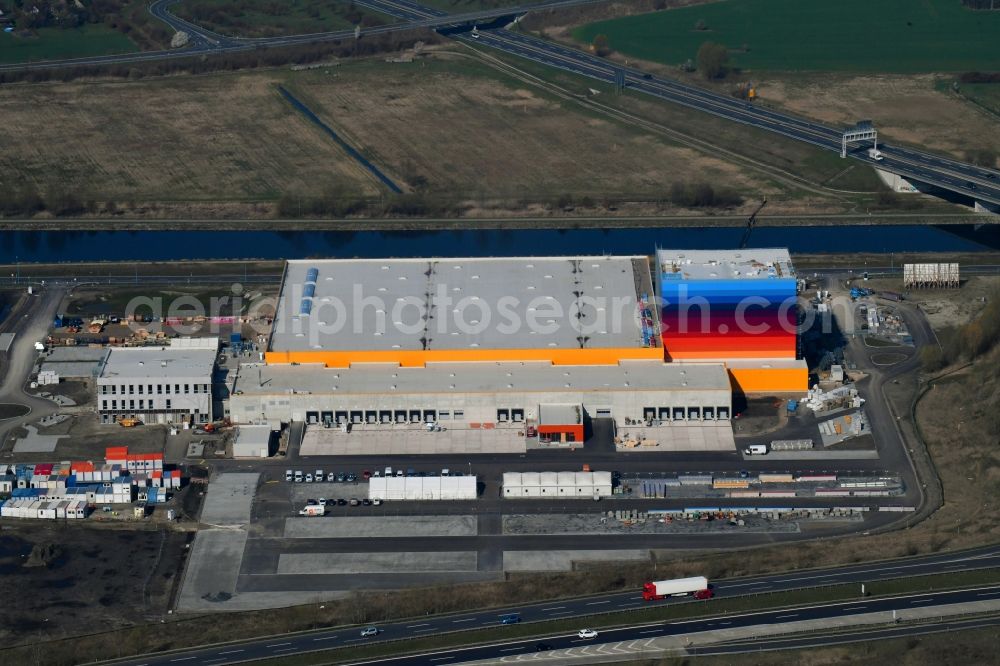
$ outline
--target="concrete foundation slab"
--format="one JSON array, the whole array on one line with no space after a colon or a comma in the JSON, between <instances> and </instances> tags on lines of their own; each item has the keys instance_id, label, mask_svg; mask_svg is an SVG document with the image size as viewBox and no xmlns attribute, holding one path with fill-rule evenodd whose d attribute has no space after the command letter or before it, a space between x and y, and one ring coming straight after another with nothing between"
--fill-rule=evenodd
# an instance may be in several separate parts
<instances>
[{"instance_id":1,"label":"concrete foundation slab","mask_svg":"<svg viewBox=\"0 0 1000 666\"><path fill-rule=\"evenodd\" d=\"M607 549L603 550L558 550L536 551L503 551L503 569L508 572L572 571L575 562L614 561L643 561L649 559L650 551L637 549L626 549L620 550Z\"/></svg>"},{"instance_id":2,"label":"concrete foundation slab","mask_svg":"<svg viewBox=\"0 0 1000 666\"><path fill-rule=\"evenodd\" d=\"M433 553L421 552L369 553L310 553L280 554L276 574L376 573L455 571L476 571L478 555L475 551L446 551Z\"/></svg>"},{"instance_id":3,"label":"concrete foundation slab","mask_svg":"<svg viewBox=\"0 0 1000 666\"><path fill-rule=\"evenodd\" d=\"M236 592L237 581L248 534L244 530L226 529L210 529L199 532L195 538L184 576L181 592L178 599L178 610L188 612L218 610L231 599Z\"/></svg>"},{"instance_id":4,"label":"concrete foundation slab","mask_svg":"<svg viewBox=\"0 0 1000 666\"><path fill-rule=\"evenodd\" d=\"M13 448L14 453L50 453L55 451L59 440L68 435L41 435L34 426L28 425L24 427L28 432L27 437L17 439Z\"/></svg>"},{"instance_id":5,"label":"concrete foundation slab","mask_svg":"<svg viewBox=\"0 0 1000 666\"><path fill-rule=\"evenodd\" d=\"M700 451L736 452L736 447L732 425L727 421L690 421L665 423L651 426L639 425L619 425L618 430L621 443L615 448L622 452L665 452Z\"/></svg>"},{"instance_id":6,"label":"concrete foundation slab","mask_svg":"<svg viewBox=\"0 0 1000 666\"><path fill-rule=\"evenodd\" d=\"M246 525L250 521L252 505L260 475L255 473L223 473L212 479L208 486L206 498L201 517L201 522L210 525Z\"/></svg>"},{"instance_id":7,"label":"concrete foundation slab","mask_svg":"<svg viewBox=\"0 0 1000 666\"><path fill-rule=\"evenodd\" d=\"M329 517L319 520L312 518L286 518L283 536L287 538L345 538L368 537L372 538L399 537L459 537L476 536L478 532L478 519L470 515L446 516L417 516L344 517Z\"/></svg>"}]
</instances>

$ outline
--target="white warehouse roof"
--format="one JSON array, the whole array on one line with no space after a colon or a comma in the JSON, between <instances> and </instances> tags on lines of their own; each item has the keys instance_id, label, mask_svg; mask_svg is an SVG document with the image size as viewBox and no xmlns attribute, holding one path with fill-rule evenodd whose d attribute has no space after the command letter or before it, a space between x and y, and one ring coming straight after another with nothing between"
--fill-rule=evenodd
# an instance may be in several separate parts
<instances>
[{"instance_id":1,"label":"white warehouse roof","mask_svg":"<svg viewBox=\"0 0 1000 666\"><path fill-rule=\"evenodd\" d=\"M651 300L654 294L648 258L640 256L586 256L576 257L305 260L287 261L269 347L270 351L443 350L471 349L606 348L641 347L644 339L636 316L638 299L645 293ZM521 325L505 326L511 320L507 313L514 313ZM527 320L534 319L539 325L529 328Z\"/></svg>"},{"instance_id":2,"label":"white warehouse roof","mask_svg":"<svg viewBox=\"0 0 1000 666\"><path fill-rule=\"evenodd\" d=\"M555 366L545 362L508 362L434 363L414 368L385 364L363 364L348 368L326 368L320 365L270 366L259 364L243 364L234 386L234 394L265 395L305 393L320 394L388 394L546 392L587 391L621 391L710 390L730 392L730 378L722 363L670 364L657 361L628 361L615 366Z\"/></svg>"},{"instance_id":3,"label":"white warehouse roof","mask_svg":"<svg viewBox=\"0 0 1000 666\"><path fill-rule=\"evenodd\" d=\"M211 378L217 353L211 349L193 349L169 347L142 347L130 348L112 347L101 371L101 379L151 379L204 377Z\"/></svg>"},{"instance_id":4,"label":"white warehouse roof","mask_svg":"<svg viewBox=\"0 0 1000 666\"><path fill-rule=\"evenodd\" d=\"M795 272L791 262L788 250L784 248L765 248L761 249L717 250L675 250L661 249L657 251L657 260L662 274L680 274L684 280L737 280L781 278L795 278Z\"/></svg>"},{"instance_id":5,"label":"white warehouse roof","mask_svg":"<svg viewBox=\"0 0 1000 666\"><path fill-rule=\"evenodd\" d=\"M369 499L418 501L425 500L473 500L477 498L477 479L473 476L464 476L460 477L374 477L369 480Z\"/></svg>"}]
</instances>

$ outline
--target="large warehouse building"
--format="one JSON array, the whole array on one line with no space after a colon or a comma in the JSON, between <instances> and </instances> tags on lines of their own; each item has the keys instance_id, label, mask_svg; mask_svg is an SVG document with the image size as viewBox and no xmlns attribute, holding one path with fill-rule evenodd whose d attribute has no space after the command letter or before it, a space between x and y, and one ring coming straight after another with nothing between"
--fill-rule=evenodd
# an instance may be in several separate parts
<instances>
[{"instance_id":1,"label":"large warehouse building","mask_svg":"<svg viewBox=\"0 0 1000 666\"><path fill-rule=\"evenodd\" d=\"M264 363L243 364L232 388L229 413L238 423L305 422L338 430L354 426L370 436L382 426L423 423L456 429L494 428L534 433L542 441L570 443L586 439L588 419L611 417L621 425L647 423L716 429L731 418L732 391L806 391L805 363L795 359L795 332L782 325L795 320L785 309L785 297L795 298L795 277L786 251L766 250L741 253L658 253L659 273L655 284L648 257L631 256L338 260L288 261ZM683 314L674 305L687 290L708 303L711 330L688 333L679 328ZM754 323L775 327L759 336L739 329L740 299L752 296L761 304L748 316ZM654 284L664 292L668 309L661 312Z\"/></svg>"},{"instance_id":2,"label":"large warehouse building","mask_svg":"<svg viewBox=\"0 0 1000 666\"><path fill-rule=\"evenodd\" d=\"M796 358L797 342L796 275L786 249L719 250L690 251L657 250L657 262L660 293L662 340L666 359L674 361L711 361L725 363L732 377L735 388L746 393L777 392L804 392L808 390L808 371L805 361Z\"/></svg>"},{"instance_id":3,"label":"large warehouse building","mask_svg":"<svg viewBox=\"0 0 1000 666\"><path fill-rule=\"evenodd\" d=\"M243 365L230 400L232 418L241 423L303 421L309 423L395 424L436 422L446 426L456 422L493 424L535 422L541 434L571 442L583 440L583 417L613 417L621 421L657 418L666 421L729 420L731 407L731 386L722 364L686 365L647 361L629 361L610 366L558 366L538 361L525 363L440 363L421 368L408 368L383 364L354 366L345 369L310 366Z\"/></svg>"},{"instance_id":4,"label":"large warehouse building","mask_svg":"<svg viewBox=\"0 0 1000 666\"><path fill-rule=\"evenodd\" d=\"M288 261L266 358L268 365L298 363L344 368L363 363L389 363L411 368L438 362L546 362L556 365L613 365L626 360L662 360L651 273L647 256L528 258L411 259Z\"/></svg>"}]
</instances>

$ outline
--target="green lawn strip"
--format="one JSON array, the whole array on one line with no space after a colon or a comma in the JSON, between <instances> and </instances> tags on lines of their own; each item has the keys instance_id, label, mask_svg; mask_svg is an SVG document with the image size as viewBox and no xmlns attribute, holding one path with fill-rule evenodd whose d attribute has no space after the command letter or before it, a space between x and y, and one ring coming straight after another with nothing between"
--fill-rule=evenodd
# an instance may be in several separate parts
<instances>
[{"instance_id":1,"label":"green lawn strip","mask_svg":"<svg viewBox=\"0 0 1000 666\"><path fill-rule=\"evenodd\" d=\"M711 601L641 607L637 610L601 614L550 621L533 622L459 631L420 638L354 646L255 662L275 666L335 664L389 656L475 646L480 644L548 637L555 634L572 633L585 626L602 629L684 619L799 607L804 605L857 600L919 592L940 591L1000 582L1000 568L975 571L919 576L866 583L866 597L861 597L860 583L854 583L781 592L756 594L744 597L715 599Z\"/></svg>"},{"instance_id":2,"label":"green lawn strip","mask_svg":"<svg viewBox=\"0 0 1000 666\"><path fill-rule=\"evenodd\" d=\"M18 33L0 33L0 63L8 63L95 56L134 52L138 50L137 46L124 34L102 24L85 24L78 28L67 29L57 28L41 28L30 36L22 36Z\"/></svg>"},{"instance_id":3,"label":"green lawn strip","mask_svg":"<svg viewBox=\"0 0 1000 666\"><path fill-rule=\"evenodd\" d=\"M840 0L836 2L804 2L800 0L729 0L720 2L608 20L581 26L572 33L580 41L590 43L598 33L606 35L611 49L643 59L675 65L696 57L699 46L708 40L729 46L731 64L744 70L797 71L897 72L906 73L1000 69L1000 12L974 11L963 7L959 0L878 0Z\"/></svg>"}]
</instances>

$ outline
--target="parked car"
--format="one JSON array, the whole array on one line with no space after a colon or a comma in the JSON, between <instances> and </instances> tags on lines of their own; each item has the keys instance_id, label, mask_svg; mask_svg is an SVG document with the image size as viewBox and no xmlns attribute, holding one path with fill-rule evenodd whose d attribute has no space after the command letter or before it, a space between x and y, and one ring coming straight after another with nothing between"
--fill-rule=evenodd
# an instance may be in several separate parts
<instances>
[{"instance_id":1,"label":"parked car","mask_svg":"<svg viewBox=\"0 0 1000 666\"><path fill-rule=\"evenodd\" d=\"M333 482L336 480L336 476L334 472L330 472L327 476L327 481L329 482Z\"/></svg>"},{"instance_id":2,"label":"parked car","mask_svg":"<svg viewBox=\"0 0 1000 666\"><path fill-rule=\"evenodd\" d=\"M393 476L393 470L391 466L387 466L384 471L385 477L389 477Z\"/></svg>"},{"instance_id":3,"label":"parked car","mask_svg":"<svg viewBox=\"0 0 1000 666\"><path fill-rule=\"evenodd\" d=\"M317 500L313 499L307 499L306 504L307 505L318 505L318 504Z\"/></svg>"},{"instance_id":4,"label":"parked car","mask_svg":"<svg viewBox=\"0 0 1000 666\"><path fill-rule=\"evenodd\" d=\"M396 472L395 476L398 477L403 477L404 475L404 470L400 469L399 468Z\"/></svg>"},{"instance_id":5,"label":"parked car","mask_svg":"<svg viewBox=\"0 0 1000 666\"><path fill-rule=\"evenodd\" d=\"M577 634L579 638L586 639L592 639L598 637L598 632L592 629L580 629Z\"/></svg>"},{"instance_id":6,"label":"parked car","mask_svg":"<svg viewBox=\"0 0 1000 666\"><path fill-rule=\"evenodd\" d=\"M324 473L322 469L317 469L314 475L315 481L317 482L321 482L326 478Z\"/></svg>"},{"instance_id":7,"label":"parked car","mask_svg":"<svg viewBox=\"0 0 1000 666\"><path fill-rule=\"evenodd\" d=\"M337 474L336 479L337 482L344 482L348 479L345 473L342 472Z\"/></svg>"},{"instance_id":8,"label":"parked car","mask_svg":"<svg viewBox=\"0 0 1000 666\"><path fill-rule=\"evenodd\" d=\"M377 636L379 632L379 628L372 626L363 628L360 634L362 638L363 637L370 637Z\"/></svg>"},{"instance_id":9,"label":"parked car","mask_svg":"<svg viewBox=\"0 0 1000 666\"><path fill-rule=\"evenodd\" d=\"M285 481L292 481L293 479L294 474L292 470L286 470L285 475Z\"/></svg>"},{"instance_id":10,"label":"parked car","mask_svg":"<svg viewBox=\"0 0 1000 666\"><path fill-rule=\"evenodd\" d=\"M378 506L382 504L382 500L378 498L376 498L372 500L373 505Z\"/></svg>"},{"instance_id":11,"label":"parked car","mask_svg":"<svg viewBox=\"0 0 1000 666\"><path fill-rule=\"evenodd\" d=\"M352 472L348 472L346 476L346 482L351 483L353 483L357 481L357 475Z\"/></svg>"},{"instance_id":12,"label":"parked car","mask_svg":"<svg viewBox=\"0 0 1000 666\"><path fill-rule=\"evenodd\" d=\"M337 505L340 506L346 506L347 504L347 500L343 498L339 498L338 500L337 498Z\"/></svg>"},{"instance_id":13,"label":"parked car","mask_svg":"<svg viewBox=\"0 0 1000 666\"><path fill-rule=\"evenodd\" d=\"M313 482L313 476L310 472L305 475L305 483L309 483Z\"/></svg>"},{"instance_id":14,"label":"parked car","mask_svg":"<svg viewBox=\"0 0 1000 666\"><path fill-rule=\"evenodd\" d=\"M321 497L318 500L318 504L321 506L326 507L329 501L325 498Z\"/></svg>"},{"instance_id":15,"label":"parked car","mask_svg":"<svg viewBox=\"0 0 1000 666\"><path fill-rule=\"evenodd\" d=\"M369 470L363 470L362 475L362 479L366 480L370 479L372 476L372 472Z\"/></svg>"},{"instance_id":16,"label":"parked car","mask_svg":"<svg viewBox=\"0 0 1000 666\"><path fill-rule=\"evenodd\" d=\"M350 506L358 506L360 503L358 499L356 498L351 498L349 501Z\"/></svg>"},{"instance_id":17,"label":"parked car","mask_svg":"<svg viewBox=\"0 0 1000 666\"><path fill-rule=\"evenodd\" d=\"M451 471L447 468L445 468L441 470L440 476L443 477L448 477Z\"/></svg>"},{"instance_id":18,"label":"parked car","mask_svg":"<svg viewBox=\"0 0 1000 666\"><path fill-rule=\"evenodd\" d=\"M381 473L379 470L375 470L372 474L372 478L381 478Z\"/></svg>"},{"instance_id":19,"label":"parked car","mask_svg":"<svg viewBox=\"0 0 1000 666\"><path fill-rule=\"evenodd\" d=\"M368 498L364 498L363 500L362 498L362 505L366 506L370 506L372 505L372 501Z\"/></svg>"},{"instance_id":20,"label":"parked car","mask_svg":"<svg viewBox=\"0 0 1000 666\"><path fill-rule=\"evenodd\" d=\"M294 481L297 482L303 482L303 473L300 471L296 471Z\"/></svg>"},{"instance_id":21,"label":"parked car","mask_svg":"<svg viewBox=\"0 0 1000 666\"><path fill-rule=\"evenodd\" d=\"M417 475L416 471L412 468L408 468L406 474L407 477L416 477Z\"/></svg>"}]
</instances>

